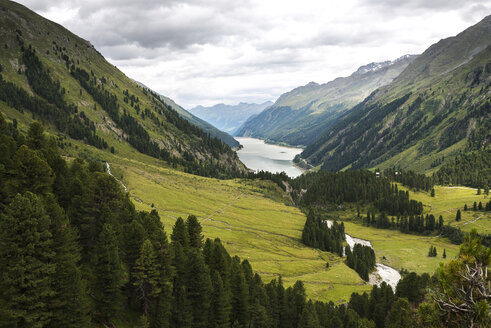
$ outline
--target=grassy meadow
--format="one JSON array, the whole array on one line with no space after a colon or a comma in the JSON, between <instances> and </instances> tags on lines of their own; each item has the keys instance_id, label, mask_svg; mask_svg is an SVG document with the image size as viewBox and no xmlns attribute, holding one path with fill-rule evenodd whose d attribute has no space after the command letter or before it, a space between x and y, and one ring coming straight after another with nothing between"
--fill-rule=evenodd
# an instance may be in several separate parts
<instances>
[{"instance_id":1,"label":"grassy meadow","mask_svg":"<svg viewBox=\"0 0 491 328\"><path fill-rule=\"evenodd\" d=\"M110 162L113 173L122 178L137 208L143 210L151 210L153 206L159 213L169 232L177 217L186 217L191 214L196 215L203 227L204 235L209 238L220 238L229 252L244 259L248 259L256 272L260 273L265 281L281 275L285 285L291 285L297 280L301 280L305 283L308 294L311 298L318 300L341 302L348 300L351 293L355 291L363 292L371 288L362 281L355 272L347 267L340 258L332 254L309 248L300 243L301 232L305 221L305 216L299 209L287 205L280 189L269 183L261 182L253 183L240 180L219 180L194 176L156 165L146 164L114 156L114 160ZM330 267L326 270L326 262L330 262Z\"/></svg>"},{"instance_id":2,"label":"grassy meadow","mask_svg":"<svg viewBox=\"0 0 491 328\"><path fill-rule=\"evenodd\" d=\"M489 196L482 194L477 196L477 189L465 187L461 187L435 186L435 197L431 197L429 193L423 192L410 192L410 198L420 201L424 204L424 209L425 213L432 214L437 218L442 215L445 224L449 223L453 226L457 226L464 231L470 231L475 228L480 233L487 234L491 234L491 213L482 211L463 210L465 203L470 210L475 202L477 203L482 202L483 205L490 200ZM455 221L456 215L460 208L462 220L459 222Z\"/></svg>"}]
</instances>

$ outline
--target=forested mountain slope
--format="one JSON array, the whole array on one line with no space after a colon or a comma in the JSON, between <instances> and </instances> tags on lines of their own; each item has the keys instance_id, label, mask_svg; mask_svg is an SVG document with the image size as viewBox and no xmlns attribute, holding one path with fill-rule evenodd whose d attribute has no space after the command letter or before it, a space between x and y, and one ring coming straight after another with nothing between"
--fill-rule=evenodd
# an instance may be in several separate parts
<instances>
[{"instance_id":1,"label":"forested mountain slope","mask_svg":"<svg viewBox=\"0 0 491 328\"><path fill-rule=\"evenodd\" d=\"M399 75L416 56L407 55L393 61L387 61L379 63L372 63L361 67L349 77L341 77L324 84L311 83L294 89L280 96L274 105L249 120L237 131L236 135L243 136L251 136L266 139L273 142L279 142L299 146L305 146L311 143L329 127L342 113L360 102L377 88L386 85Z\"/></svg>"},{"instance_id":2,"label":"forested mountain slope","mask_svg":"<svg viewBox=\"0 0 491 328\"><path fill-rule=\"evenodd\" d=\"M435 161L444 156L447 160L453 157L460 151L482 150L489 147L491 126L490 96L491 70L491 15L477 24L469 28L458 35L441 41L433 45L417 58L390 84L375 91L361 103L349 111L325 134L305 149L301 156L314 165L322 164L324 169L334 171L345 168L376 167L382 168L396 166L424 171L434 167Z\"/></svg>"},{"instance_id":3,"label":"forested mountain slope","mask_svg":"<svg viewBox=\"0 0 491 328\"><path fill-rule=\"evenodd\" d=\"M106 60L90 43L78 37L59 25L49 21L16 3L2 0L0 4L0 35L2 50L0 57L2 79L0 85L0 108L8 118L31 119L41 120L51 133L83 141L88 145L114 152L126 152L132 148L140 152L165 161L174 167L196 174L219 177L237 176L246 170L230 147L189 122L156 94L139 86Z\"/></svg>"},{"instance_id":4,"label":"forested mountain slope","mask_svg":"<svg viewBox=\"0 0 491 328\"><path fill-rule=\"evenodd\" d=\"M211 124L204 120L194 115L189 111L186 110L182 107L176 103L171 98L158 94L161 99L181 116L210 135L211 137L215 137L221 140L228 145L233 148L239 147L239 142L232 137L229 133L220 130ZM150 88L139 82L135 82L139 85L144 88L151 90Z\"/></svg>"}]
</instances>

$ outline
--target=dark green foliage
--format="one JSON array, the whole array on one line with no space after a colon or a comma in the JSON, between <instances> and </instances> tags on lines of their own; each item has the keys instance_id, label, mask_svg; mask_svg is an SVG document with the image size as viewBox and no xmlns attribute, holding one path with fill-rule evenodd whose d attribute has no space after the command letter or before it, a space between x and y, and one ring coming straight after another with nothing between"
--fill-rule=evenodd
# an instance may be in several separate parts
<instances>
[{"instance_id":1,"label":"dark green foliage","mask_svg":"<svg viewBox=\"0 0 491 328\"><path fill-rule=\"evenodd\" d=\"M411 312L410 303L404 298L400 298L395 301L389 314L386 321L385 327L390 328L397 328L401 327L410 328L414 328L418 326L416 320Z\"/></svg>"},{"instance_id":2,"label":"dark green foliage","mask_svg":"<svg viewBox=\"0 0 491 328\"><path fill-rule=\"evenodd\" d=\"M436 247L432 246L430 246L428 254L428 257L435 257L437 256L437 252Z\"/></svg>"},{"instance_id":3,"label":"dark green foliage","mask_svg":"<svg viewBox=\"0 0 491 328\"><path fill-rule=\"evenodd\" d=\"M230 327L229 317L230 313L230 307L229 298L219 273L218 271L213 271L211 278L211 283L212 291L210 297L211 302L210 306L209 319L209 325L212 327L222 328L226 328Z\"/></svg>"},{"instance_id":4,"label":"dark green foliage","mask_svg":"<svg viewBox=\"0 0 491 328\"><path fill-rule=\"evenodd\" d=\"M419 303L423 301L426 293L426 290L430 282L430 278L428 274L424 274L420 276L413 272L404 275L397 285L396 294L398 297L405 298L412 303Z\"/></svg>"},{"instance_id":5,"label":"dark green foliage","mask_svg":"<svg viewBox=\"0 0 491 328\"><path fill-rule=\"evenodd\" d=\"M391 215L408 215L421 214L423 209L422 203L409 199L409 193L397 190L396 185L391 184L389 179L378 174L364 170L351 170L343 172L331 173L322 171L320 172L310 172L300 176L291 182L293 190L292 196L298 205L307 206L319 206L324 207L328 204L341 204L345 202L362 203L371 203L378 209ZM305 193L302 192L303 188L307 190Z\"/></svg>"},{"instance_id":6,"label":"dark green foliage","mask_svg":"<svg viewBox=\"0 0 491 328\"><path fill-rule=\"evenodd\" d=\"M456 220L457 222L461 221L461 214L460 209L459 209L456 214Z\"/></svg>"},{"instance_id":7,"label":"dark green foliage","mask_svg":"<svg viewBox=\"0 0 491 328\"><path fill-rule=\"evenodd\" d=\"M22 195L18 194L2 214L0 218L0 240L2 240L2 247L0 247L0 271L2 279L0 281L0 296L6 307L2 310L7 314L8 321L12 327L44 327L49 323L53 315L49 305L55 296L53 288L53 276L56 270L56 266L53 261L55 256L53 236L50 230L51 221L45 210L41 200L34 194L29 191Z\"/></svg>"},{"instance_id":8,"label":"dark green foliage","mask_svg":"<svg viewBox=\"0 0 491 328\"><path fill-rule=\"evenodd\" d=\"M342 244L345 238L344 223L338 224L335 220L329 228L326 221L317 216L312 211L307 215L307 219L302 232L302 243L308 246L335 253L342 257L343 253L343 248Z\"/></svg>"},{"instance_id":9,"label":"dark green foliage","mask_svg":"<svg viewBox=\"0 0 491 328\"><path fill-rule=\"evenodd\" d=\"M457 156L451 161L448 161L432 176L436 183L448 185L463 185L476 188L484 188L491 185L491 169L489 164L491 161L491 150L489 147L483 150L475 151L461 154Z\"/></svg>"},{"instance_id":10,"label":"dark green foliage","mask_svg":"<svg viewBox=\"0 0 491 328\"><path fill-rule=\"evenodd\" d=\"M147 317L149 313L150 305L155 302L155 300L161 291L159 284L160 280L160 267L155 254L154 248L150 240L146 239L143 243L140 253L140 257L136 260L136 264L134 268L134 281L133 283L137 289L138 297L141 301L143 314Z\"/></svg>"},{"instance_id":11,"label":"dark green foliage","mask_svg":"<svg viewBox=\"0 0 491 328\"><path fill-rule=\"evenodd\" d=\"M123 270L119 252L117 237L115 232L110 224L104 224L100 233L95 251L96 261L94 270L96 275L93 291L98 313L104 320L108 320L113 317L123 309L123 297L121 288L124 284L123 277Z\"/></svg>"},{"instance_id":12,"label":"dark green foliage","mask_svg":"<svg viewBox=\"0 0 491 328\"><path fill-rule=\"evenodd\" d=\"M371 247L359 244L355 244L352 251L348 245L345 249L346 257L346 263L349 267L353 269L359 274L361 278L368 282L369 278L369 274L375 267L376 263L376 259L374 251Z\"/></svg>"},{"instance_id":13,"label":"dark green foliage","mask_svg":"<svg viewBox=\"0 0 491 328\"><path fill-rule=\"evenodd\" d=\"M353 310L362 318L366 318L374 321L377 328L381 328L385 327L385 323L387 316L391 309L393 303L397 298L394 294L392 288L384 282L379 287L374 285L369 295L365 293L361 295L353 293L348 304L348 308Z\"/></svg>"},{"instance_id":14,"label":"dark green foliage","mask_svg":"<svg viewBox=\"0 0 491 328\"><path fill-rule=\"evenodd\" d=\"M399 182L408 187L414 190L418 191L422 190L428 192L432 189L434 193L433 187L434 183L432 179L423 174L419 174L413 171L408 171L392 169L387 169L383 171L383 175L392 181Z\"/></svg>"},{"instance_id":15,"label":"dark green foliage","mask_svg":"<svg viewBox=\"0 0 491 328\"><path fill-rule=\"evenodd\" d=\"M191 247L199 250L202 246L203 241L202 243L203 238L202 233L202 229L196 217L197 216L192 215L187 218L186 224L188 229L189 242Z\"/></svg>"}]
</instances>

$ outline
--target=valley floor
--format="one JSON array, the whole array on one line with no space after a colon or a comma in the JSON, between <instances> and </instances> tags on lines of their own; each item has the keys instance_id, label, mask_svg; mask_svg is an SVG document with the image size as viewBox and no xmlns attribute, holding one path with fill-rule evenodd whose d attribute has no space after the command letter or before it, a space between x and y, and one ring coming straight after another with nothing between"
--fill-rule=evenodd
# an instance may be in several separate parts
<instances>
[{"instance_id":1,"label":"valley floor","mask_svg":"<svg viewBox=\"0 0 491 328\"><path fill-rule=\"evenodd\" d=\"M308 295L312 299L342 303L348 300L352 292L361 292L370 290L371 286L364 283L355 272L346 266L341 258L331 253L323 252L307 247L300 243L301 232L305 221L305 216L299 209L287 205L279 188L267 182L254 182L239 180L217 180L190 175L160 166L156 163L148 164L115 156L110 159L112 172L122 180L137 208L145 210L157 209L169 232L177 217L186 217L192 214L198 216L206 238L220 238L229 252L251 262L254 270L267 280L281 275L286 285L291 285L297 280L301 280L305 283ZM351 236L371 241L374 247L378 262L399 269L405 269L420 273L427 272L432 274L443 260L441 255L446 249L447 261L458 254L458 246L451 244L446 238L430 237L404 234L398 231L369 228L349 221L353 213L347 210L340 217L345 220L346 230ZM443 187L437 187L437 197L432 199L434 203L429 203L424 192L417 195L427 204L432 204L434 210L443 210L454 203L454 199L446 200L450 195L443 192ZM475 198L472 190L458 189L457 198L463 197L464 202ZM427 257L429 245L437 246L438 256L433 258ZM330 267L326 270L326 262L330 262Z\"/></svg>"}]
</instances>

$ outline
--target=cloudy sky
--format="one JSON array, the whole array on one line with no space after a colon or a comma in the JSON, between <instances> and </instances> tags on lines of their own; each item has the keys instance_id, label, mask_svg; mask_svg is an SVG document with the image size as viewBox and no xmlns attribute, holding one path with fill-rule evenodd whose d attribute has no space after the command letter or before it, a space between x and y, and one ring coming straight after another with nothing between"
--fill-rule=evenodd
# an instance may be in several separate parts
<instances>
[{"instance_id":1,"label":"cloudy sky","mask_svg":"<svg viewBox=\"0 0 491 328\"><path fill-rule=\"evenodd\" d=\"M313 81L324 83L336 77L348 75L362 65L372 62L394 59L406 54L422 53L427 47L441 39L458 33L491 13L490 0L318 0L124 0L17 0L41 15L59 23L90 42L111 62L132 78L173 99L186 108L217 103L260 102L277 99L279 95L295 87Z\"/></svg>"}]
</instances>

